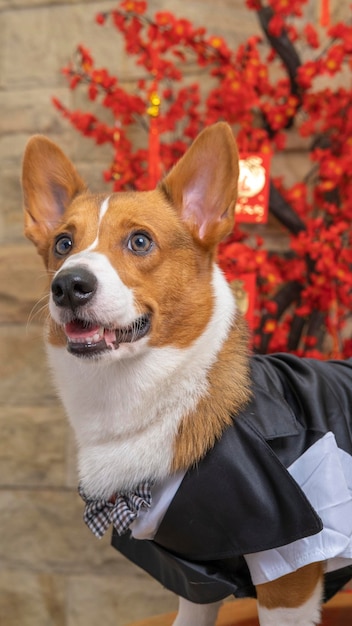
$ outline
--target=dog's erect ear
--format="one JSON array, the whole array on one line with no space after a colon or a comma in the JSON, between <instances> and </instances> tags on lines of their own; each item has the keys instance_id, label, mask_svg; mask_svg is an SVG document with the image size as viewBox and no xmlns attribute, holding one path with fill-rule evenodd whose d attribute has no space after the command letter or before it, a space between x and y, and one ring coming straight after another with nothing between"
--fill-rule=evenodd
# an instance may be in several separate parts
<instances>
[{"instance_id":1,"label":"dog's erect ear","mask_svg":"<svg viewBox=\"0 0 352 626\"><path fill-rule=\"evenodd\" d=\"M182 220L187 223L193 235L199 239L206 246L211 248L218 244L233 229L234 213L237 196L239 165L237 147L230 126L226 123L220 122L203 130L185 154L161 183L161 187L178 211Z\"/></svg>"},{"instance_id":2,"label":"dog's erect ear","mask_svg":"<svg viewBox=\"0 0 352 626\"><path fill-rule=\"evenodd\" d=\"M40 252L49 232L57 225L65 209L74 196L86 189L86 185L77 173L73 165L57 145L43 136L36 135L29 140L24 154L22 176L22 185L24 202L25 222L25 235L34 242Z\"/></svg>"}]
</instances>

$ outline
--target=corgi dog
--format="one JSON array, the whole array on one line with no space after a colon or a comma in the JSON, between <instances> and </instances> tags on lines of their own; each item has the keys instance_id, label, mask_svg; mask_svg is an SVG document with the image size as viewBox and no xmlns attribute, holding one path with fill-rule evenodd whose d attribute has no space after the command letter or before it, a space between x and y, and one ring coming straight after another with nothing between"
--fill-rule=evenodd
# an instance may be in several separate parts
<instances>
[{"instance_id":1,"label":"corgi dog","mask_svg":"<svg viewBox=\"0 0 352 626\"><path fill-rule=\"evenodd\" d=\"M352 544L348 539L330 555L321 549L325 525L315 500L316 482L310 497L300 476L302 466L328 465L332 453L350 473L351 449L333 435L329 411L325 422L316 404L333 379L343 380L339 403L350 403L351 364L303 363L291 355L254 357L249 354L247 329L232 292L216 262L217 246L233 229L238 179L238 151L229 125L221 122L205 129L154 191L91 194L72 164L57 145L40 135L31 138L24 153L22 180L26 236L35 244L49 275L46 339L48 358L59 393L77 440L80 488L90 513L97 516L89 526L99 537L112 521L115 547L181 596L175 626L213 626L222 600L229 594L257 596L260 626L312 626L320 623L328 558L335 557L342 584L352 576ZM303 430L302 404L313 407L303 414L311 413L326 425ZM352 509L351 480L344 487L344 520ZM296 391L307 381L308 400L296 402ZM342 427L350 436L351 418ZM299 442L299 452L292 451L293 440ZM148 485L148 496L139 485ZM343 536L352 537L347 527Z\"/></svg>"}]
</instances>

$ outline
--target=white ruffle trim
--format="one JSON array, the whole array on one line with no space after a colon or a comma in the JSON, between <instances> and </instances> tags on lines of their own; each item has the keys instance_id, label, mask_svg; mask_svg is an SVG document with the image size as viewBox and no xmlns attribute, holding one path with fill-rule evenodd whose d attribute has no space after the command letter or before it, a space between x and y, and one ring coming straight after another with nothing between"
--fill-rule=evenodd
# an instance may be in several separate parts
<instances>
[{"instance_id":1,"label":"white ruffle trim","mask_svg":"<svg viewBox=\"0 0 352 626\"><path fill-rule=\"evenodd\" d=\"M322 520L324 527L320 533L294 542L279 548L252 554L244 555L254 584L261 584L278 578L313 562L326 561L326 571L333 571L352 564L352 457L338 448L334 434L329 432L312 446L287 469L298 484Z\"/></svg>"}]
</instances>

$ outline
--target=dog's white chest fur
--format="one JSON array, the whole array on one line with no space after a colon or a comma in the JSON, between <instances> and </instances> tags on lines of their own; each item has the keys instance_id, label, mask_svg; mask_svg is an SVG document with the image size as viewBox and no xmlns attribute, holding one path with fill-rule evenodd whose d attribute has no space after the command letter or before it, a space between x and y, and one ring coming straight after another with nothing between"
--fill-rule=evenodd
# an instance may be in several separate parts
<instances>
[{"instance_id":1,"label":"dog's white chest fur","mask_svg":"<svg viewBox=\"0 0 352 626\"><path fill-rule=\"evenodd\" d=\"M57 387L76 434L78 446L80 480L87 495L98 497L109 497L117 491L131 489L140 481L147 478L161 480L169 473L172 462L175 439L181 419L195 409L199 399L207 393L207 373L227 336L234 314L235 306L231 292L219 269L215 265L213 274L214 310L204 333L187 349L167 348L151 348L145 340L142 348L135 354L128 354L129 346L119 346L120 355L119 359L83 360L71 355L63 348L48 346L49 359L53 370Z\"/></svg>"}]
</instances>

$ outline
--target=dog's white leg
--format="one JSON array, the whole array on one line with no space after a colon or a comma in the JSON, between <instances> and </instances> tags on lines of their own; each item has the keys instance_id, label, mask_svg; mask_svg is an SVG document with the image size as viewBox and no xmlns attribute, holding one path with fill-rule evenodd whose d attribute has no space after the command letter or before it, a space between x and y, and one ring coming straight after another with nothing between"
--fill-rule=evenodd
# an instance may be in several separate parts
<instances>
[{"instance_id":1,"label":"dog's white leg","mask_svg":"<svg viewBox=\"0 0 352 626\"><path fill-rule=\"evenodd\" d=\"M284 577L285 582L279 584L278 593L271 588L263 590L274 583L269 583L265 585L260 585L257 587L258 597L258 611L260 626L315 626L321 623L321 608L323 593L323 579L322 575L318 575L315 579L311 578L310 582L314 586L309 589L308 582L305 578L305 567L292 574ZM302 574L302 578L300 581L300 574Z\"/></svg>"},{"instance_id":2,"label":"dog's white leg","mask_svg":"<svg viewBox=\"0 0 352 626\"><path fill-rule=\"evenodd\" d=\"M176 619L173 624L173 626L215 626L217 615L222 602L218 602L210 604L195 604L183 598L179 598L179 610Z\"/></svg>"}]
</instances>

